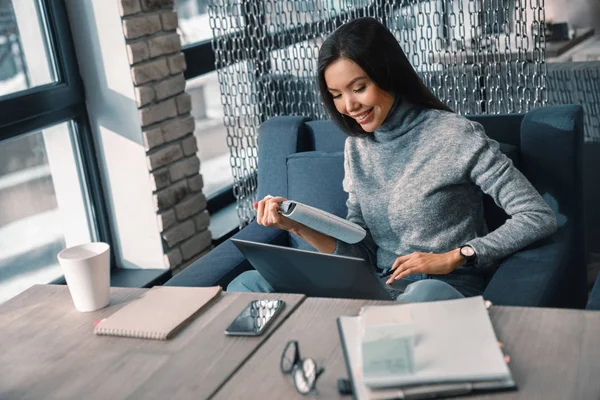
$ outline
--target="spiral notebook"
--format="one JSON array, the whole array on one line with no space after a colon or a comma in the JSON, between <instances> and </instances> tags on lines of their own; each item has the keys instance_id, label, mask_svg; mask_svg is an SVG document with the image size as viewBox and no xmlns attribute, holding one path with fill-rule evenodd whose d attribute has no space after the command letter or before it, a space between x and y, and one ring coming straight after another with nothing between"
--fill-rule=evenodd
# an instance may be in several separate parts
<instances>
[{"instance_id":1,"label":"spiral notebook","mask_svg":"<svg viewBox=\"0 0 600 400\"><path fill-rule=\"evenodd\" d=\"M199 312L208 306L221 292L221 286L209 287L173 287L155 286L149 290L141 297L136 299L96 325L94 330L95 334L159 340L167 340L187 323Z\"/></svg>"}]
</instances>

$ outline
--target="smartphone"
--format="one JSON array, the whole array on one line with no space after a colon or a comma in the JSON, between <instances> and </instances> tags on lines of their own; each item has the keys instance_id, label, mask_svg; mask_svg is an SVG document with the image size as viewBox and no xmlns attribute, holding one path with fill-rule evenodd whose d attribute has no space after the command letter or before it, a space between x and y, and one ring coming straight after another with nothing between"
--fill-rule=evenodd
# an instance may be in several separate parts
<instances>
[{"instance_id":1,"label":"smartphone","mask_svg":"<svg viewBox=\"0 0 600 400\"><path fill-rule=\"evenodd\" d=\"M226 329L225 332L226 335L234 335L257 336L261 334L269 325L281 311L285 305L284 300L254 300L249 303Z\"/></svg>"}]
</instances>

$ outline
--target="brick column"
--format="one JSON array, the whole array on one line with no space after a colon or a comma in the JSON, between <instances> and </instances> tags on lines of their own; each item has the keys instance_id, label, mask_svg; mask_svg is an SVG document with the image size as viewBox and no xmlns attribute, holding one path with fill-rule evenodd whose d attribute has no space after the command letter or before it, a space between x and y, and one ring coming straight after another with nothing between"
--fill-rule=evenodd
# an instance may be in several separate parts
<instances>
[{"instance_id":1,"label":"brick column","mask_svg":"<svg viewBox=\"0 0 600 400\"><path fill-rule=\"evenodd\" d=\"M208 229L209 215L206 209L207 201L202 191L203 179L199 172L200 162L196 155L197 149L196 139L193 134L195 126L194 118L190 115L191 99L185 88L186 83L183 73L187 67L181 49L180 38L176 31L178 24L177 14L173 10L174 0L118 0L132 77L134 84L140 124L142 130L155 210L157 214L157 226L161 233L165 264L176 273L211 248L211 234Z\"/></svg>"}]
</instances>

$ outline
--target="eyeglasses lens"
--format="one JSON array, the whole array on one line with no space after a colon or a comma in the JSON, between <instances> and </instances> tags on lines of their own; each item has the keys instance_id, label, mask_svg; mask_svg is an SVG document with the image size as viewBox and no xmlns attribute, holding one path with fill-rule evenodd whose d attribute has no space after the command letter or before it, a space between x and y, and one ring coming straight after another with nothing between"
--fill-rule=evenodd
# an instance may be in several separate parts
<instances>
[{"instance_id":1,"label":"eyeglasses lens","mask_svg":"<svg viewBox=\"0 0 600 400\"><path fill-rule=\"evenodd\" d=\"M282 356L281 368L284 373L290 373L294 367L294 363L296 362L296 342L290 342L286 347Z\"/></svg>"}]
</instances>

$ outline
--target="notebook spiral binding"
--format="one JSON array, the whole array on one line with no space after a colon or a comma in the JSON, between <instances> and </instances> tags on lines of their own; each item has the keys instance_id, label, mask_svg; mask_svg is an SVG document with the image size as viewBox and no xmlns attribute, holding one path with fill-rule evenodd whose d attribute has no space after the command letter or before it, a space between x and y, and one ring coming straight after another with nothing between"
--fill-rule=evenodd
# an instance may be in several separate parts
<instances>
[{"instance_id":1,"label":"notebook spiral binding","mask_svg":"<svg viewBox=\"0 0 600 400\"><path fill-rule=\"evenodd\" d=\"M147 332L131 330L113 329L102 329L101 327L97 327L95 333L99 335L106 336L119 336L137 338L143 339L160 340L165 340L168 335L158 332Z\"/></svg>"}]
</instances>

